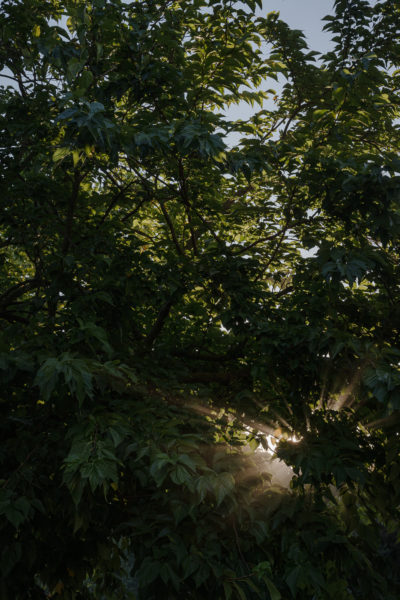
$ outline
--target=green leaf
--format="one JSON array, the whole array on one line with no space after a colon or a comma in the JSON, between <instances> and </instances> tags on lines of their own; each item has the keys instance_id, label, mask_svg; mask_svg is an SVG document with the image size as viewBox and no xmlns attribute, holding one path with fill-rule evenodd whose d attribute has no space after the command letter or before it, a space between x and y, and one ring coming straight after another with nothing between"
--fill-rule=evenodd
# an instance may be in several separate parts
<instances>
[{"instance_id":1,"label":"green leaf","mask_svg":"<svg viewBox=\"0 0 400 600\"><path fill-rule=\"evenodd\" d=\"M171 480L175 483L178 484L188 483L189 480L190 482L190 475L186 468L178 464L171 472L170 475Z\"/></svg>"},{"instance_id":2,"label":"green leaf","mask_svg":"<svg viewBox=\"0 0 400 600\"><path fill-rule=\"evenodd\" d=\"M344 101L346 96L346 92L345 88L341 87L335 87L332 92L332 96L337 106L341 106L342 105Z\"/></svg>"},{"instance_id":3,"label":"green leaf","mask_svg":"<svg viewBox=\"0 0 400 600\"><path fill-rule=\"evenodd\" d=\"M297 594L297 582L299 578L302 569L303 568L299 565L292 569L292 570L286 578L285 580L290 589L292 596L295 598Z\"/></svg>"},{"instance_id":4,"label":"green leaf","mask_svg":"<svg viewBox=\"0 0 400 600\"><path fill-rule=\"evenodd\" d=\"M246 596L244 591L240 585L241 584L235 583L237 582L232 582L232 586L236 593L235 596L241 600L246 600Z\"/></svg>"},{"instance_id":5,"label":"green leaf","mask_svg":"<svg viewBox=\"0 0 400 600\"><path fill-rule=\"evenodd\" d=\"M227 582L224 582L223 585L225 597L225 600L230 600L230 599L232 596L233 589L231 583Z\"/></svg>"},{"instance_id":6,"label":"green leaf","mask_svg":"<svg viewBox=\"0 0 400 600\"><path fill-rule=\"evenodd\" d=\"M114 446L115 448L119 446L123 440L123 434L115 429L110 427L108 431L113 441Z\"/></svg>"},{"instance_id":7,"label":"green leaf","mask_svg":"<svg viewBox=\"0 0 400 600\"><path fill-rule=\"evenodd\" d=\"M54 162L57 162L64 159L65 157L70 155L71 154L71 150L69 148L65 147L60 147L62 148L57 148L53 153L52 157Z\"/></svg>"},{"instance_id":8,"label":"green leaf","mask_svg":"<svg viewBox=\"0 0 400 600\"><path fill-rule=\"evenodd\" d=\"M269 592L270 598L272 600L280 600L282 597L279 591L275 586L274 584L268 577L264 576L263 579L266 585Z\"/></svg>"},{"instance_id":9,"label":"green leaf","mask_svg":"<svg viewBox=\"0 0 400 600\"><path fill-rule=\"evenodd\" d=\"M88 70L84 70L86 71L83 71L79 78L77 83L78 85L76 90L75 91L75 96L80 97L84 95L91 84L92 84L94 77L92 72Z\"/></svg>"}]
</instances>

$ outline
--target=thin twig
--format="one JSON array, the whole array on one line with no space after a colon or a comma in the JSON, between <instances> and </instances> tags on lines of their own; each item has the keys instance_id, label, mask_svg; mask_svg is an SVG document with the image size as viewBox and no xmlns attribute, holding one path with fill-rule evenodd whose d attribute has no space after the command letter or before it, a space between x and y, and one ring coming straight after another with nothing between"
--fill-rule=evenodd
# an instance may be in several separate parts
<instances>
[{"instance_id":1,"label":"thin twig","mask_svg":"<svg viewBox=\"0 0 400 600\"><path fill-rule=\"evenodd\" d=\"M177 238L175 230L173 224L169 215L166 209L163 201L159 200L159 204L161 208L163 214L170 231L173 241L177 251L180 256L184 256L184 252L181 247Z\"/></svg>"}]
</instances>

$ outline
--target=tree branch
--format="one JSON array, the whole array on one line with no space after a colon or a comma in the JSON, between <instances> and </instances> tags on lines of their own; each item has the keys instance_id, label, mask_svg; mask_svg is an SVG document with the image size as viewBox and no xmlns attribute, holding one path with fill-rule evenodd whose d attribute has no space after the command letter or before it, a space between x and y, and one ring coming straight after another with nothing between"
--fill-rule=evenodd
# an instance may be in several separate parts
<instances>
[{"instance_id":1,"label":"tree branch","mask_svg":"<svg viewBox=\"0 0 400 600\"><path fill-rule=\"evenodd\" d=\"M243 345L233 348L224 354L216 354L209 352L193 351L193 349L183 349L174 351L173 355L191 360L198 360L208 362L224 362L238 358L243 355L242 348Z\"/></svg>"},{"instance_id":2,"label":"tree branch","mask_svg":"<svg viewBox=\"0 0 400 600\"><path fill-rule=\"evenodd\" d=\"M17 298L22 295L26 292L38 286L41 281L37 278L27 280L14 285L0 296L0 307L5 310L9 305L14 303Z\"/></svg>"},{"instance_id":3,"label":"tree branch","mask_svg":"<svg viewBox=\"0 0 400 600\"><path fill-rule=\"evenodd\" d=\"M125 188L121 188L115 180L110 174L106 174L113 182L117 187L119 191L112 199L103 216L97 226L97 229L101 227L101 226L105 221L112 210L116 205L118 201L121 197L125 197L126 191L132 186L134 182L130 182Z\"/></svg>"},{"instance_id":4,"label":"tree branch","mask_svg":"<svg viewBox=\"0 0 400 600\"><path fill-rule=\"evenodd\" d=\"M136 207L122 218L121 217L121 222L124 223L137 212L138 212L144 203L145 203L146 199L141 200Z\"/></svg>"},{"instance_id":5,"label":"tree branch","mask_svg":"<svg viewBox=\"0 0 400 600\"><path fill-rule=\"evenodd\" d=\"M72 229L74 217L75 210L78 197L80 184L82 180L80 176L78 171L75 170L71 197L68 206L65 229L64 238L62 249L62 253L64 256L67 254L70 247L72 234Z\"/></svg>"},{"instance_id":6,"label":"tree branch","mask_svg":"<svg viewBox=\"0 0 400 600\"><path fill-rule=\"evenodd\" d=\"M269 236L264 237L259 239L254 242L243 248L238 245L232 245L231 247L235 248L239 246L240 250L236 252L232 252L232 256L237 256L242 254L246 252L257 245L264 242L273 240L274 239L281 233L279 232L272 234Z\"/></svg>"},{"instance_id":7,"label":"tree branch","mask_svg":"<svg viewBox=\"0 0 400 600\"><path fill-rule=\"evenodd\" d=\"M187 217L189 229L191 237L192 247L194 255L198 257L198 250L197 246L196 235L193 227L192 222L190 211L190 207L191 205L189 199L187 185L187 181L184 170L183 165L182 159L179 159L178 166L179 175L180 179L180 194L182 198L184 205L185 212Z\"/></svg>"},{"instance_id":8,"label":"tree branch","mask_svg":"<svg viewBox=\"0 0 400 600\"><path fill-rule=\"evenodd\" d=\"M174 301L174 299L172 298L166 302L161 308L154 324L145 340L146 345L151 346L160 333L164 325Z\"/></svg>"},{"instance_id":9,"label":"tree branch","mask_svg":"<svg viewBox=\"0 0 400 600\"><path fill-rule=\"evenodd\" d=\"M251 369L248 367L245 368L237 369L233 371L223 372L207 371L193 372L189 375L184 376L179 378L179 381L186 383L219 383L223 385L231 385L233 381L237 381L239 379L247 379L251 374Z\"/></svg>"},{"instance_id":10,"label":"tree branch","mask_svg":"<svg viewBox=\"0 0 400 600\"><path fill-rule=\"evenodd\" d=\"M178 241L176 233L172 222L166 209L163 201L160 200L158 201L169 229L175 246L177 251L180 256L184 256L184 252L181 247Z\"/></svg>"},{"instance_id":11,"label":"tree branch","mask_svg":"<svg viewBox=\"0 0 400 600\"><path fill-rule=\"evenodd\" d=\"M26 318L19 315L16 315L12 313L5 311L1 312L0 313L0 318L1 318L11 323L14 322L18 322L24 324L28 324L29 320Z\"/></svg>"}]
</instances>

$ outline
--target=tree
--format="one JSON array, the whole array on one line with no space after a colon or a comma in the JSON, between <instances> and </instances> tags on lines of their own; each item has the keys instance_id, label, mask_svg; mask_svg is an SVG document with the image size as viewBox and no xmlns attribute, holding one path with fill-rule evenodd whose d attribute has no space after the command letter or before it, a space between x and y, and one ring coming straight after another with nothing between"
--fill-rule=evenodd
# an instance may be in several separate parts
<instances>
[{"instance_id":1,"label":"tree","mask_svg":"<svg viewBox=\"0 0 400 600\"><path fill-rule=\"evenodd\" d=\"M179 0L93 0L4 0L1 6L1 240L0 311L1 441L1 597L5 599L56 598L225 599L398 599L400 583L394 567L399 511L400 308L399 269L400 210L399 111L400 8L392 1L337 0L324 28L333 34L333 50L323 56L308 49L302 32L288 28L276 12L257 18L255 1ZM270 481L275 463L259 450L268 447L273 435L279 441L274 452L294 470L290 490ZM247 121L228 119L227 108L242 101L254 106L254 115ZM274 109L262 109L263 100L274 96ZM274 79L284 83L281 94L273 92ZM241 141L229 146L230 133Z\"/></svg>"}]
</instances>

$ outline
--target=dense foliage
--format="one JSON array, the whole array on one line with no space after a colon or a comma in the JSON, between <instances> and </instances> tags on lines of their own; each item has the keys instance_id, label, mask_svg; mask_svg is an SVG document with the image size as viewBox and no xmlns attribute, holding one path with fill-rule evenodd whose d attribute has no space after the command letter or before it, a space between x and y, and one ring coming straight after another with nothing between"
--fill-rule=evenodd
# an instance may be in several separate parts
<instances>
[{"instance_id":1,"label":"dense foliage","mask_svg":"<svg viewBox=\"0 0 400 600\"><path fill-rule=\"evenodd\" d=\"M335 15L326 18L325 29L332 34L332 51L323 56L308 49L302 32L290 29L275 12L259 18L255 0L92 0L5 0L1 3L0 178L1 215L0 228L0 436L0 595L3 600L60 599L326 600L399 599L400 579L394 568L399 515L400 307L400 162L399 158L400 6L394 1L335 0ZM277 455L294 469L290 489L269 475L279 468L263 451L274 437ZM254 107L252 119L232 120L228 107L243 102Z\"/></svg>"}]
</instances>

